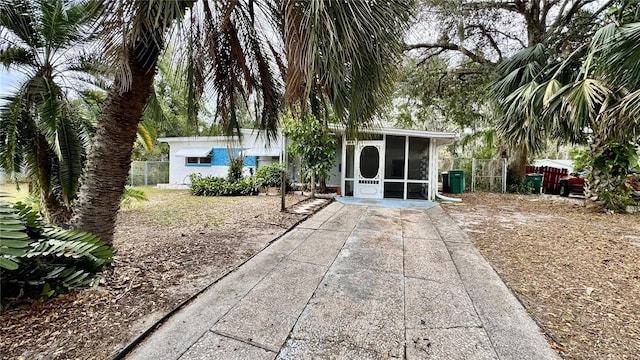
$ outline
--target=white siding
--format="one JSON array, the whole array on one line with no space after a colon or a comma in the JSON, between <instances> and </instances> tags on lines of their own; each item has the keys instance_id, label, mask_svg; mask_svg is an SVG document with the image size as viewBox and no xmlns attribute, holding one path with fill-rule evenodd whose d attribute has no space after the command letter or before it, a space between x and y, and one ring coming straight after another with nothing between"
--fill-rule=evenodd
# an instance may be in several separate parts
<instances>
[{"instance_id":1,"label":"white siding","mask_svg":"<svg viewBox=\"0 0 640 360\"><path fill-rule=\"evenodd\" d=\"M176 156L177 152L183 149L190 148L200 148L263 149L277 149L278 154L282 152L280 137L267 144L263 136L259 136L257 132L243 130L243 137L241 141L237 139L226 137L194 137L162 138L158 140L169 144L170 148L169 155L170 166L169 175L169 180L170 184L189 184L189 175L193 173L199 173L204 176L215 176L226 177L229 166L191 165L186 165L186 157ZM259 166L267 164L275 160L269 157L257 157L256 162ZM255 166L245 166L244 172L245 176L249 176L251 169L255 172Z\"/></svg>"}]
</instances>

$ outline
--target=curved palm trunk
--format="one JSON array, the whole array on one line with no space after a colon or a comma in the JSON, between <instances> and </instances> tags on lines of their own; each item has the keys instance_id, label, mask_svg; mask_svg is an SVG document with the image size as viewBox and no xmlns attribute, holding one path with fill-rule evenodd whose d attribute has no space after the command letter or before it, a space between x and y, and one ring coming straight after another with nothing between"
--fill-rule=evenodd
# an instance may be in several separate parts
<instances>
[{"instance_id":1,"label":"curved palm trunk","mask_svg":"<svg viewBox=\"0 0 640 360\"><path fill-rule=\"evenodd\" d=\"M53 166L51 158L52 154L50 152L48 143L44 135L40 134L36 137L37 177L37 181L42 202L44 206L41 211L49 222L57 224L68 224L73 214L71 210L61 203L52 189L52 168Z\"/></svg>"},{"instance_id":2,"label":"curved palm trunk","mask_svg":"<svg viewBox=\"0 0 640 360\"><path fill-rule=\"evenodd\" d=\"M154 75L154 70L144 71L135 61L130 60L129 64L132 75L132 84L129 91L121 93L119 83L114 84L103 106L91 149L83 171L79 199L74 224L77 229L95 234L107 243L112 244L117 215L120 205L121 196L129 174L133 145L136 138L137 128L147 99L150 93ZM136 59L134 54L130 54L129 59Z\"/></svg>"}]
</instances>

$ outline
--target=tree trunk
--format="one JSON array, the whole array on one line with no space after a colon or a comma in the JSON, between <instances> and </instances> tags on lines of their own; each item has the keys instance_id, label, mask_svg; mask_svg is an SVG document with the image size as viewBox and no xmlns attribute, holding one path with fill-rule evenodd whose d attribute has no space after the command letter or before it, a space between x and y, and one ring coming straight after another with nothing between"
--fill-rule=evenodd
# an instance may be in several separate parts
<instances>
[{"instance_id":1,"label":"tree trunk","mask_svg":"<svg viewBox=\"0 0 640 360\"><path fill-rule=\"evenodd\" d=\"M325 193L327 192L327 188L326 179L323 175L319 178L318 191L321 193Z\"/></svg>"},{"instance_id":2,"label":"tree trunk","mask_svg":"<svg viewBox=\"0 0 640 360\"><path fill-rule=\"evenodd\" d=\"M516 149L512 160L509 166L515 176L522 181L523 181L525 177L528 154L526 147L521 146Z\"/></svg>"},{"instance_id":3,"label":"tree trunk","mask_svg":"<svg viewBox=\"0 0 640 360\"><path fill-rule=\"evenodd\" d=\"M82 173L80 193L74 223L77 229L95 234L107 243L112 244L113 236L122 193L130 171L131 156L137 132L137 127L152 86L154 75L154 70L146 71L133 60L137 57L133 54L129 54L129 64L132 75L131 88L126 92L120 92L120 83L115 82L103 106L91 149ZM155 59L153 65L148 68L155 69Z\"/></svg>"},{"instance_id":4,"label":"tree trunk","mask_svg":"<svg viewBox=\"0 0 640 360\"><path fill-rule=\"evenodd\" d=\"M316 180L315 182L316 173L314 169L312 169L311 172L310 187L311 185L311 197L314 198L315 198L316 192Z\"/></svg>"},{"instance_id":5,"label":"tree trunk","mask_svg":"<svg viewBox=\"0 0 640 360\"><path fill-rule=\"evenodd\" d=\"M50 149L47 141L43 134L39 134L36 140L36 153L38 170L37 189L39 190L42 207L40 211L43 216L48 222L59 225L64 225L69 223L73 215L72 209L69 208L62 203L57 195L55 190L52 186L52 180L56 161L55 156ZM59 168L59 164L56 166Z\"/></svg>"}]
</instances>

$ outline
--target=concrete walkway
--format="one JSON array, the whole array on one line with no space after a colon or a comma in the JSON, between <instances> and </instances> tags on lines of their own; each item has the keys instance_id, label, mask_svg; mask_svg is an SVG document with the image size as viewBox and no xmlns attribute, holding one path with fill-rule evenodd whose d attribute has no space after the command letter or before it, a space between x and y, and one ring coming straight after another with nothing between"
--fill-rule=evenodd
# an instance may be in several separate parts
<instances>
[{"instance_id":1,"label":"concrete walkway","mask_svg":"<svg viewBox=\"0 0 640 360\"><path fill-rule=\"evenodd\" d=\"M405 209L358 206L333 203L303 223L216 284L171 318L130 354L129 359L372 359L559 359L556 353L549 348L539 329L498 276L470 242L466 235L439 206L428 209Z\"/></svg>"}]
</instances>

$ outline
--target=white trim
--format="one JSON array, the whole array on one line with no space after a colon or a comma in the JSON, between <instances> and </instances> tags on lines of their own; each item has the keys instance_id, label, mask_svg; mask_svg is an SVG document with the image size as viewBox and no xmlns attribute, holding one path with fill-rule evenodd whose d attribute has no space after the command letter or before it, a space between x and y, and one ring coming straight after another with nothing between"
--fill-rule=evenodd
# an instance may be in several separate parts
<instances>
[{"instance_id":1,"label":"white trim","mask_svg":"<svg viewBox=\"0 0 640 360\"><path fill-rule=\"evenodd\" d=\"M429 145L429 171L428 178L429 182L428 189L428 200L434 200L434 194L437 193L438 175L438 170L437 166L438 160L437 148L434 140L430 140Z\"/></svg>"},{"instance_id":2,"label":"white trim","mask_svg":"<svg viewBox=\"0 0 640 360\"><path fill-rule=\"evenodd\" d=\"M211 153L213 148L209 148L187 148L181 149L174 154L174 156L181 157L206 157L210 156Z\"/></svg>"},{"instance_id":3,"label":"white trim","mask_svg":"<svg viewBox=\"0 0 640 360\"><path fill-rule=\"evenodd\" d=\"M229 136L201 136L179 137L165 137L156 139L160 142L180 142L203 141L226 141L239 142L239 138L238 135L233 135ZM242 136L247 135L259 134L260 132L258 130L248 129L241 129L240 132Z\"/></svg>"},{"instance_id":4,"label":"white trim","mask_svg":"<svg viewBox=\"0 0 640 360\"><path fill-rule=\"evenodd\" d=\"M269 148L251 148L242 150L242 154L245 156L272 157L280 157L281 153L281 150L277 148L267 147Z\"/></svg>"},{"instance_id":5,"label":"white trim","mask_svg":"<svg viewBox=\"0 0 640 360\"><path fill-rule=\"evenodd\" d=\"M360 129L359 132L361 133L378 134L382 134L398 136L406 136L424 138L432 138L447 139L454 140L459 138L459 135L457 133L447 132L440 132L417 130L402 129L388 128L374 128L370 129ZM332 128L336 132L341 132L345 129L336 128Z\"/></svg>"}]
</instances>

